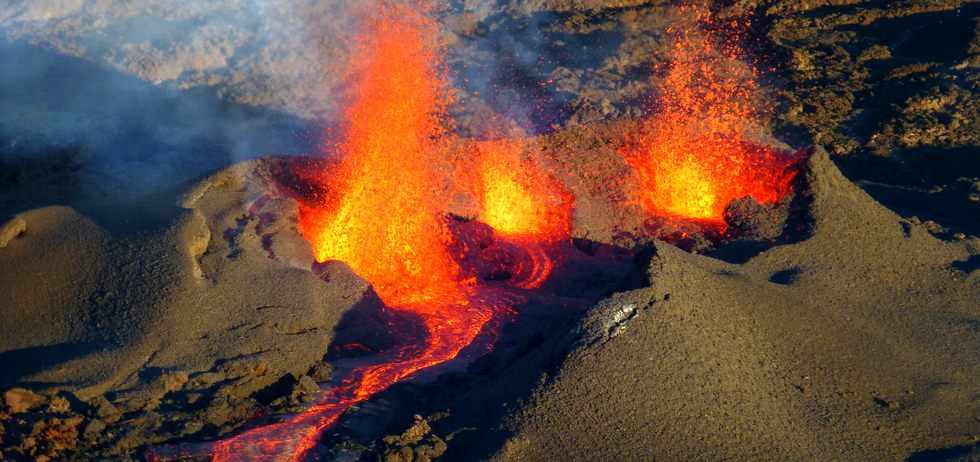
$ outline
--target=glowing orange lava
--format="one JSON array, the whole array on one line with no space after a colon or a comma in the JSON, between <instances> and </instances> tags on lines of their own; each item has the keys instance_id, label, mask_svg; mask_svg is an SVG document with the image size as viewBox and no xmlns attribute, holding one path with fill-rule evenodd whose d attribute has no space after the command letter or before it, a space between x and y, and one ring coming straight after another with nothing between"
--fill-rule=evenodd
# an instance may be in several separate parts
<instances>
[{"instance_id":1,"label":"glowing orange lava","mask_svg":"<svg viewBox=\"0 0 980 462\"><path fill-rule=\"evenodd\" d=\"M570 234L572 198L559 182L549 176L533 160L520 158L527 146L523 140L504 139L484 142L480 144L480 174L478 194L482 210L479 218L501 235L512 239L542 242L553 242L566 238Z\"/></svg>"},{"instance_id":2,"label":"glowing orange lava","mask_svg":"<svg viewBox=\"0 0 980 462\"><path fill-rule=\"evenodd\" d=\"M712 19L706 10L694 7L681 9L693 18L694 25L670 30L672 41L670 48L671 63L661 86L659 105L653 115L642 123L642 128L623 153L641 187L633 196L648 214L703 222L724 228L724 210L732 200L749 196L762 203L775 203L788 191L795 172L790 169L792 158L779 151L754 144L745 135L760 128L759 89L754 72L738 60L738 46L721 46L701 27Z\"/></svg>"}]
</instances>

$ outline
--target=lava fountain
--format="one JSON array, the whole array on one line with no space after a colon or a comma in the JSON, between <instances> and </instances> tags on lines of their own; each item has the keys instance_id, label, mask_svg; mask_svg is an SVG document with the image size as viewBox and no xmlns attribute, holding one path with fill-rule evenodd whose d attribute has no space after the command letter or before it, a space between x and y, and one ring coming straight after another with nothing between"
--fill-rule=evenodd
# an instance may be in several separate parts
<instances>
[{"instance_id":1,"label":"lava fountain","mask_svg":"<svg viewBox=\"0 0 980 462\"><path fill-rule=\"evenodd\" d=\"M485 223L461 221L450 217L445 208L448 201L439 186L445 178L437 166L455 139L445 121L450 89L439 54L437 24L421 9L388 4L353 43L362 44L352 54L352 98L344 113L346 124L338 150L342 156L332 168L298 174L319 183L314 197L298 197L300 231L310 244L317 262L342 261L369 283L389 311L420 323L426 334L422 343L397 347L382 353L370 364L355 367L335 385L321 392L314 406L275 424L255 428L207 447L213 461L300 461L314 447L323 430L334 424L346 410L418 371L452 360L490 326L495 315L510 312L510 305L521 298L518 289L532 289L544 282L555 263L548 249L567 237L571 201L537 168L521 174L513 170L535 166L518 162L513 151L515 144L500 144L489 150L476 176L485 179L478 199ZM481 270L489 265L506 273L506 283L488 283ZM188 455L187 447L157 451L150 458L175 459Z\"/></svg>"},{"instance_id":2,"label":"lava fountain","mask_svg":"<svg viewBox=\"0 0 980 462\"><path fill-rule=\"evenodd\" d=\"M688 6L681 9L693 25L668 29L670 62L660 89L659 103L622 152L640 187L631 194L648 215L704 224L724 231L724 210L732 200L750 196L760 203L773 204L789 192L794 175L795 156L753 143L746 134L761 131L760 93L756 72L738 61L741 51L736 42L723 44L708 32L713 20L709 12L701 7Z\"/></svg>"},{"instance_id":3,"label":"lava fountain","mask_svg":"<svg viewBox=\"0 0 980 462\"><path fill-rule=\"evenodd\" d=\"M513 281L516 286L523 288L534 288L544 282L563 252L559 247L571 233L571 210L574 199L561 183L547 173L537 162L525 155L530 145L522 137L481 142L479 146L479 177L476 181L476 195L480 203L480 220L492 228L498 241L516 243L525 250L526 259L512 268L517 272Z\"/></svg>"},{"instance_id":4,"label":"lava fountain","mask_svg":"<svg viewBox=\"0 0 980 462\"><path fill-rule=\"evenodd\" d=\"M558 181L549 175L531 158L524 156L529 144L520 138L487 141L480 143L480 178L477 195L481 204L480 220L492 227L499 235L518 240L542 242L553 242L562 240L570 234L570 214L571 196Z\"/></svg>"},{"instance_id":5,"label":"lava fountain","mask_svg":"<svg viewBox=\"0 0 980 462\"><path fill-rule=\"evenodd\" d=\"M369 281L383 301L391 306L430 302L434 300L461 302L467 298L467 290L458 283L462 275L447 250L450 233L441 215L444 200L436 190L440 181L436 168L447 134L440 117L445 111L448 87L435 51L436 25L428 18L412 9L391 7L391 11L375 23L359 42L362 46L352 54L357 58L351 64L355 78L352 104L345 109L346 131L340 150L342 157L339 166L324 178L325 185L332 193L318 201L301 204L300 226L318 261L338 260L346 263L360 276Z\"/></svg>"}]
</instances>

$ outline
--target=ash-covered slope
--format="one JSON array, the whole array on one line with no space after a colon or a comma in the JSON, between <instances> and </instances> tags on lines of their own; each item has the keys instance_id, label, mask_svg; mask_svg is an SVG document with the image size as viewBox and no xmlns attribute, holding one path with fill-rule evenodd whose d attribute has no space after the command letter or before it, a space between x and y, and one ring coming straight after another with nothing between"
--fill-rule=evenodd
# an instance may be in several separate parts
<instances>
[{"instance_id":1,"label":"ash-covered slope","mask_svg":"<svg viewBox=\"0 0 980 462\"><path fill-rule=\"evenodd\" d=\"M931 448L959 447L952 452L977 456L976 438L980 428L980 329L980 273L975 271L980 245L975 239L962 243L943 242L879 205L841 174L821 149L807 164L812 236L799 243L775 247L739 265L691 254L658 242L650 268L650 287L611 296L585 320L582 338L551 380L537 389L527 403L508 418L513 434L493 457L498 460L897 460Z\"/></svg>"},{"instance_id":2,"label":"ash-covered slope","mask_svg":"<svg viewBox=\"0 0 980 462\"><path fill-rule=\"evenodd\" d=\"M312 259L307 246L286 216L295 216L295 203L252 188L260 181L258 163L243 163L210 177L191 190L168 224L136 231L109 232L68 207L48 207L25 212L11 220L22 232L0 248L0 291L8 297L0 307L0 355L3 365L0 386L30 383L36 390L48 387L71 390L83 400L113 390L117 406L126 404L134 410L156 407L165 393L178 389L212 388L217 382L234 381L235 393L246 396L290 374L299 377L324 357L337 323L346 310L359 301L368 286L341 264L325 265L319 274L310 271ZM146 204L146 212L174 206L170 199Z\"/></svg>"}]
</instances>

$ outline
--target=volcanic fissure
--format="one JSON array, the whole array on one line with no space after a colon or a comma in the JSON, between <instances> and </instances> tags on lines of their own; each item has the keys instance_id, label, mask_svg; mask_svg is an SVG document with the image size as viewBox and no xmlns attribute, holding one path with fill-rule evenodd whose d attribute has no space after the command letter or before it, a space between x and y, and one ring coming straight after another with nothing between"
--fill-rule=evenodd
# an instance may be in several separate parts
<instances>
[{"instance_id":1,"label":"volcanic fissure","mask_svg":"<svg viewBox=\"0 0 980 462\"><path fill-rule=\"evenodd\" d=\"M535 152L531 138L502 133L481 141L461 140L447 120L452 93L440 50L438 25L422 7L388 6L378 16L367 20L349 64L352 95L343 113L344 127L332 158L287 162L278 189L299 204L299 231L311 246L317 265L340 261L371 284L387 328L401 339L383 348L354 341L343 347L359 353L337 361L333 382L302 412L216 442L157 447L148 454L154 461L206 456L215 461L304 461L326 431L354 406L419 373L455 361L465 363L493 348L503 324L531 305L580 312L614 289L620 290L643 260L630 251L573 239L575 196ZM726 208L737 199L750 198L763 207L772 207L792 191L797 155L756 144L745 135L759 119L752 105L758 88L752 70L730 69L739 50L692 37L703 29L673 31L673 56L657 106L638 133L626 134L620 153L632 172L629 202L658 223L691 224L726 235ZM454 193L469 197L473 205L462 212L448 208ZM569 296L582 278L589 278L593 289ZM456 165L450 159L462 148L468 160ZM694 10L698 23L710 20L709 14Z\"/></svg>"}]
</instances>

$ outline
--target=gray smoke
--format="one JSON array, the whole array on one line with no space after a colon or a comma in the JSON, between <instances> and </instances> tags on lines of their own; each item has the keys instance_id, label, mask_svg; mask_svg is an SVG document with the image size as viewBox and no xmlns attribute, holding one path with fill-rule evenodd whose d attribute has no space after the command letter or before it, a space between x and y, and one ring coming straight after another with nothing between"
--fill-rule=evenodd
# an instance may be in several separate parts
<instances>
[{"instance_id":1,"label":"gray smoke","mask_svg":"<svg viewBox=\"0 0 980 462\"><path fill-rule=\"evenodd\" d=\"M321 127L331 116L342 69L344 42L351 34L353 5L342 1L309 2L266 0L236 0L189 2L178 0L108 1L59 0L0 1L0 200L5 214L49 204L121 206L173 188L228 165L265 155L312 153L319 149Z\"/></svg>"}]
</instances>

